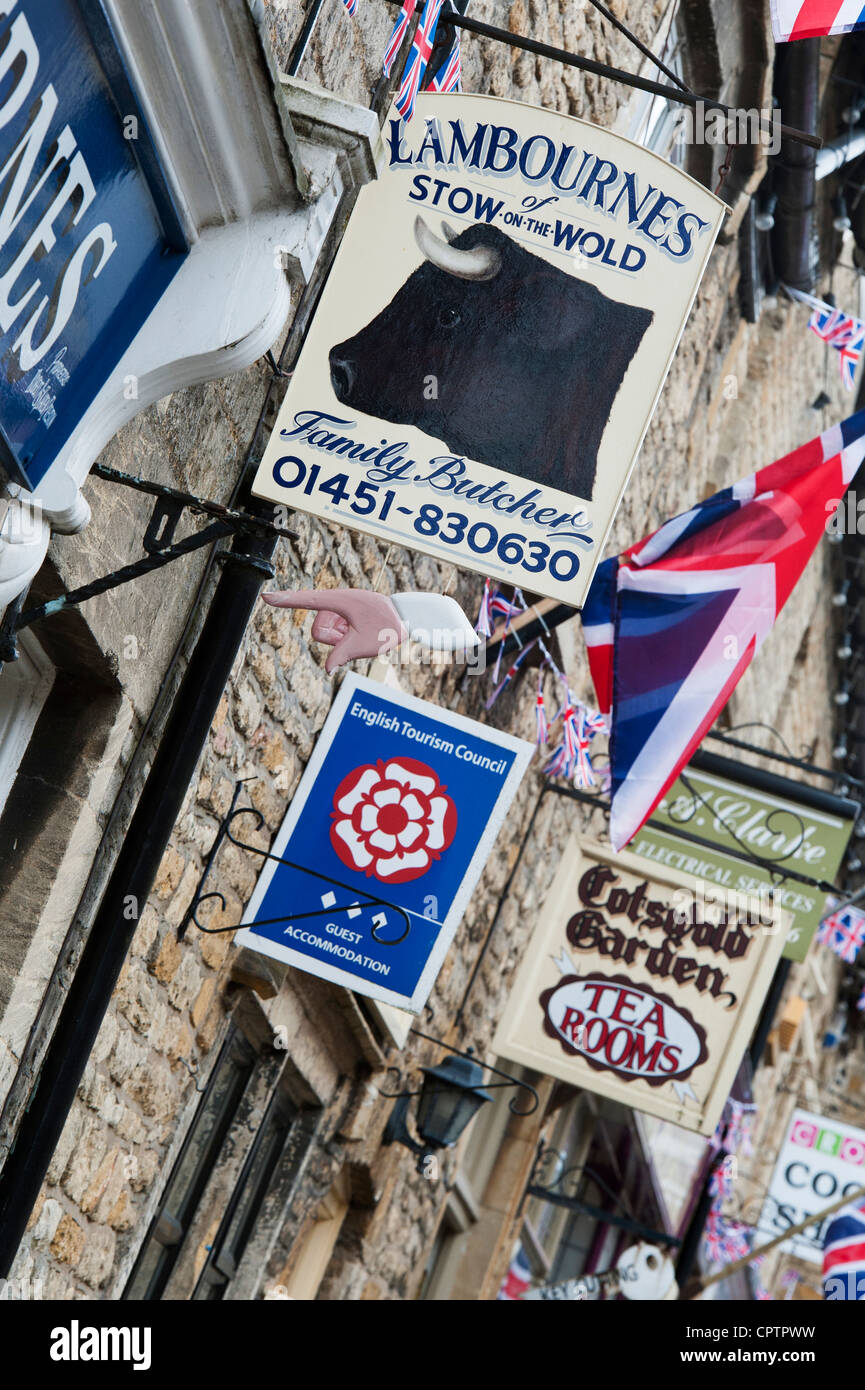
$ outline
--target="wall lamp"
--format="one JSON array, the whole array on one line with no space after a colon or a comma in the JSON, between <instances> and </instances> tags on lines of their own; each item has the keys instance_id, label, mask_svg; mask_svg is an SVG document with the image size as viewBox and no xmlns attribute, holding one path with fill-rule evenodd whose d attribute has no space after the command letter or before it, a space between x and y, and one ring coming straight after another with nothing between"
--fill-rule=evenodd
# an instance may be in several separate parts
<instances>
[{"instance_id":1,"label":"wall lamp","mask_svg":"<svg viewBox=\"0 0 865 1390\"><path fill-rule=\"evenodd\" d=\"M832 200L833 220L833 226L836 231L843 232L851 229L851 222L845 197L843 193L839 191Z\"/></svg>"},{"instance_id":2,"label":"wall lamp","mask_svg":"<svg viewBox=\"0 0 865 1390\"><path fill-rule=\"evenodd\" d=\"M757 230L764 232L771 231L775 225L775 213L777 208L778 198L776 194L770 194L765 200L758 203L756 209L754 217L754 224Z\"/></svg>"},{"instance_id":3,"label":"wall lamp","mask_svg":"<svg viewBox=\"0 0 865 1390\"><path fill-rule=\"evenodd\" d=\"M517 1109L514 1096L509 1107L514 1115L530 1115L538 1109L539 1095L531 1085L478 1060L472 1049L460 1051L413 1028L412 1033L443 1048L452 1055L434 1067L422 1067L423 1081L419 1091L380 1094L396 1100L383 1135L383 1144L400 1143L418 1156L418 1171L423 1172L425 1159L437 1150L453 1147L482 1106L494 1098L487 1091L500 1087L520 1087L529 1093L529 1108ZM414 1124L421 1142L414 1139L407 1126L410 1099L419 1096ZM506 1078L497 1082L485 1082L484 1071Z\"/></svg>"}]
</instances>

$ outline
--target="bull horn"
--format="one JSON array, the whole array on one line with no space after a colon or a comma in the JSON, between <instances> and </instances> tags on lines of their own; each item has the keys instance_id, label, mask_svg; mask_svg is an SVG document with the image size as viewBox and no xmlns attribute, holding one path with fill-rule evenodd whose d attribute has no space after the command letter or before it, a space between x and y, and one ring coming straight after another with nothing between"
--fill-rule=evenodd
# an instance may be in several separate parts
<instances>
[{"instance_id":1,"label":"bull horn","mask_svg":"<svg viewBox=\"0 0 865 1390\"><path fill-rule=\"evenodd\" d=\"M418 214L415 220L414 227L415 238L419 248L425 257L440 269L459 278L475 281L489 280L497 275L501 267L501 255L493 248L480 246L469 250L456 247L437 237Z\"/></svg>"}]
</instances>

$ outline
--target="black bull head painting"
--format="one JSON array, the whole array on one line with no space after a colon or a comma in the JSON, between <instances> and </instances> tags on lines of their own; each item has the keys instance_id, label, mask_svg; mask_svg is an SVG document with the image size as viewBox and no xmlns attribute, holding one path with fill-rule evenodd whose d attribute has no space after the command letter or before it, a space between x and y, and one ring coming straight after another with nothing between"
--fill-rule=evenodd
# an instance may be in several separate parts
<instances>
[{"instance_id":1,"label":"black bull head painting","mask_svg":"<svg viewBox=\"0 0 865 1390\"><path fill-rule=\"evenodd\" d=\"M617 301L527 251L495 227L477 223L457 234L445 224L443 241L418 216L414 234L425 259L376 318L353 337L333 347L328 357L335 396L346 406L395 423L410 424L445 442L452 452L588 499L592 498L601 439L622 380L653 318L651 311Z\"/></svg>"}]
</instances>

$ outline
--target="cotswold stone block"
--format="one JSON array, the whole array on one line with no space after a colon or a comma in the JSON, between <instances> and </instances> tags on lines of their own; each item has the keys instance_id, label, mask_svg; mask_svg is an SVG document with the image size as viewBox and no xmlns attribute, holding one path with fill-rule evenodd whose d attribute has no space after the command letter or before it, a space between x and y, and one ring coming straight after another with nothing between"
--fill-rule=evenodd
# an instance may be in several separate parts
<instances>
[{"instance_id":1,"label":"cotswold stone block","mask_svg":"<svg viewBox=\"0 0 865 1390\"><path fill-rule=\"evenodd\" d=\"M46 1198L41 1201L41 1210L38 1206L34 1211L38 1211L38 1216L32 1227L32 1238L34 1246L43 1246L50 1245L54 1238L58 1226L63 1214L63 1208L58 1200L51 1198Z\"/></svg>"},{"instance_id":2,"label":"cotswold stone block","mask_svg":"<svg viewBox=\"0 0 865 1390\"><path fill-rule=\"evenodd\" d=\"M173 847L169 846L164 855L159 867L154 884L154 891L159 898L168 899L178 886L186 862L183 856Z\"/></svg>"},{"instance_id":3,"label":"cotswold stone block","mask_svg":"<svg viewBox=\"0 0 865 1390\"><path fill-rule=\"evenodd\" d=\"M169 932L165 936L162 942L157 956L152 967L153 973L159 982L167 985L172 980L180 964L182 957L182 950L174 934Z\"/></svg>"},{"instance_id":4,"label":"cotswold stone block","mask_svg":"<svg viewBox=\"0 0 865 1390\"><path fill-rule=\"evenodd\" d=\"M90 1226L87 1231L82 1254L78 1263L78 1275L92 1288L97 1289L101 1287L111 1271L114 1256L116 1236L110 1228Z\"/></svg>"},{"instance_id":5,"label":"cotswold stone block","mask_svg":"<svg viewBox=\"0 0 865 1390\"><path fill-rule=\"evenodd\" d=\"M84 1249L85 1239L85 1234L83 1229L68 1213L64 1213L59 1222L50 1245L51 1254L60 1262L70 1265L78 1265Z\"/></svg>"},{"instance_id":6,"label":"cotswold stone block","mask_svg":"<svg viewBox=\"0 0 865 1390\"><path fill-rule=\"evenodd\" d=\"M81 1135L71 1155L62 1180L63 1189L73 1202L80 1202L88 1188L106 1152L107 1142L104 1125L96 1115L88 1115L81 1129Z\"/></svg>"},{"instance_id":7,"label":"cotswold stone block","mask_svg":"<svg viewBox=\"0 0 865 1390\"><path fill-rule=\"evenodd\" d=\"M105 1155L85 1193L80 1202L80 1210L86 1214L93 1212L104 1194L115 1171L118 1163L122 1158L122 1150L115 1146Z\"/></svg>"},{"instance_id":8,"label":"cotswold stone block","mask_svg":"<svg viewBox=\"0 0 865 1390\"><path fill-rule=\"evenodd\" d=\"M137 1068L128 1085L130 1097L138 1104L144 1116L163 1119L172 1113L177 1101L179 1088L171 1073L167 1062L160 1058L153 1058L150 1062Z\"/></svg>"},{"instance_id":9,"label":"cotswold stone block","mask_svg":"<svg viewBox=\"0 0 865 1390\"><path fill-rule=\"evenodd\" d=\"M188 947L182 961L174 976L168 991L168 998L173 1007L179 1010L185 1010L189 1008L197 994L201 983L201 972L189 948Z\"/></svg>"}]
</instances>

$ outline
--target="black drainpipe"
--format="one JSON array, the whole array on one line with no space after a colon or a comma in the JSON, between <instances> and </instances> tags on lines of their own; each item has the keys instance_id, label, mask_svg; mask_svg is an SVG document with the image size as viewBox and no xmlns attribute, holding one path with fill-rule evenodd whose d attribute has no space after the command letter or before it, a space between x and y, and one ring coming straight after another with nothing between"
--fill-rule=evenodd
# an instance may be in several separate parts
<instances>
[{"instance_id":1,"label":"black drainpipe","mask_svg":"<svg viewBox=\"0 0 865 1390\"><path fill-rule=\"evenodd\" d=\"M815 150L787 139L782 141L779 153L773 162L773 190L778 199L771 244L775 274L781 282L810 293L815 285L818 260L816 209ZM779 45L776 59L775 93L783 121L812 134L818 134L819 114L819 39Z\"/></svg>"},{"instance_id":2,"label":"black drainpipe","mask_svg":"<svg viewBox=\"0 0 865 1390\"><path fill-rule=\"evenodd\" d=\"M91 928L81 959L71 982L29 1106L0 1178L0 1277L7 1277L67 1118L139 921L127 918L123 906L134 896L140 912L144 907L205 742L265 577L273 573L270 561L276 546L275 537L239 534L223 559L223 570L135 812Z\"/></svg>"}]
</instances>

